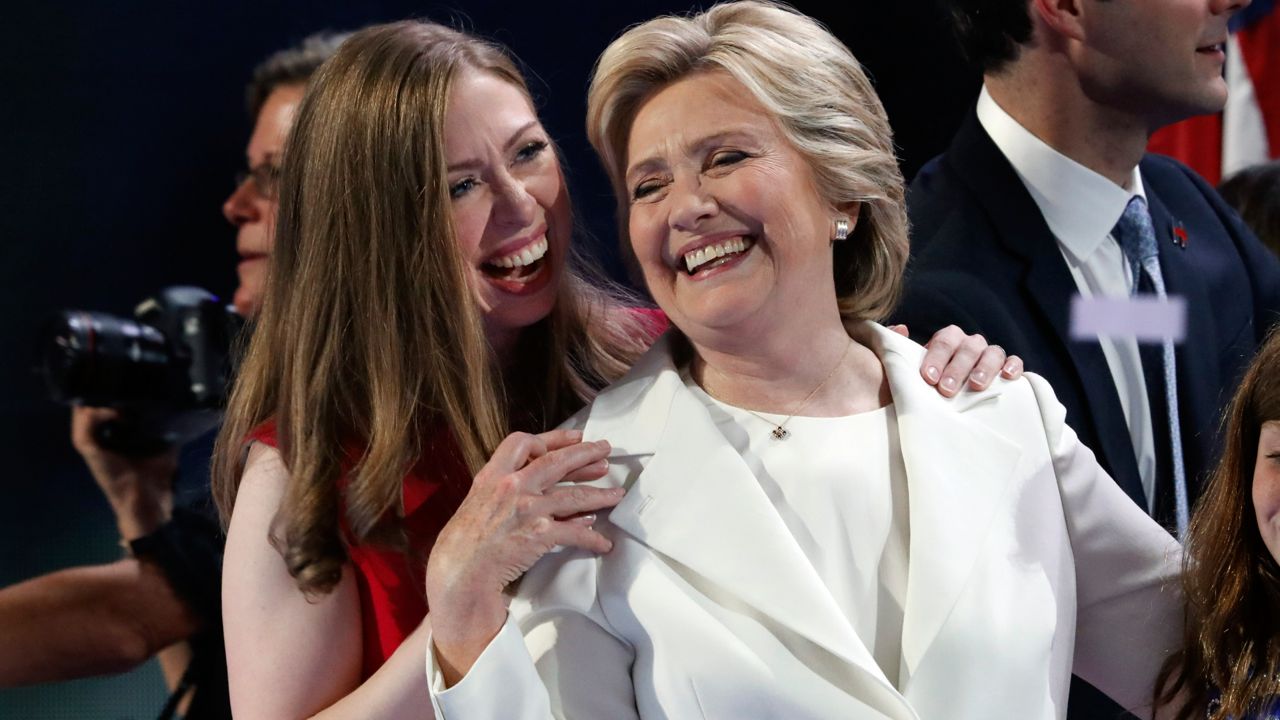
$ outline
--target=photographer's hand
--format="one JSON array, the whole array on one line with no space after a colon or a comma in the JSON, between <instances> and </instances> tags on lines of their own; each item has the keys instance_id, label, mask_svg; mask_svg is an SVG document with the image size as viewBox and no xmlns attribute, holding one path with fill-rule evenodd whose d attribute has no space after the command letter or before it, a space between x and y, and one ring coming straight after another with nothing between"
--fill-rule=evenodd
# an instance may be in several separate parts
<instances>
[{"instance_id":1,"label":"photographer's hand","mask_svg":"<svg viewBox=\"0 0 1280 720\"><path fill-rule=\"evenodd\" d=\"M93 431L100 423L118 418L118 410L78 406L72 409L72 443L87 464L93 476L112 507L122 540L131 541L155 531L170 518L173 498L173 479L178 463L178 453L175 448L146 458L127 457L102 448L95 440Z\"/></svg>"},{"instance_id":2,"label":"photographer's hand","mask_svg":"<svg viewBox=\"0 0 1280 720\"><path fill-rule=\"evenodd\" d=\"M94 430L99 424L120 417L115 409L78 406L72 409L72 442L112 507L122 541L127 543L155 532L172 517L173 480L178 464L178 450L174 448L154 456L135 458L106 450L95 440ZM169 580L158 566L129 558L109 567L106 577L113 577L136 568L136 577L142 580L150 579L151 592L147 593L146 605L130 600L124 592L145 586L142 581L128 581L118 586L119 592L102 596L107 600L126 599L125 608L147 607L151 615L165 619L145 633L127 633L120 630L133 626L105 622L108 637L137 636L148 639L172 633L172 640L185 639L195 632L198 620L185 601L174 592ZM152 642L142 644L145 649L135 662L140 662L155 652L169 691L176 689L192 658L191 645L186 642ZM75 609L90 606L69 602L62 616L71 617ZM185 714L191 700L189 695L179 707L179 714ZM103 657L111 657L111 643L104 643ZM68 587L76 588L85 583L77 577Z\"/></svg>"}]
</instances>

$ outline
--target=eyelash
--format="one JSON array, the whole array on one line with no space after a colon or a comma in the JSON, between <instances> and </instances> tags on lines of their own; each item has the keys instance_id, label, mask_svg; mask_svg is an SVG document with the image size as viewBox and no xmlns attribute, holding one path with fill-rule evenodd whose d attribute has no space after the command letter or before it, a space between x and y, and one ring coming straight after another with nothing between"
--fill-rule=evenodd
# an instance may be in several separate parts
<instances>
[{"instance_id":1,"label":"eyelash","mask_svg":"<svg viewBox=\"0 0 1280 720\"><path fill-rule=\"evenodd\" d=\"M718 152L710 158L710 167L723 167L729 165L735 164L750 157L746 152L736 151L728 151Z\"/></svg>"},{"instance_id":2,"label":"eyelash","mask_svg":"<svg viewBox=\"0 0 1280 720\"><path fill-rule=\"evenodd\" d=\"M708 169L725 167L736 164L751 157L747 152L733 150L731 151L719 151L711 156L707 165ZM630 197L634 201L641 200L659 189L661 184L655 180L645 180L638 184L632 192Z\"/></svg>"},{"instance_id":3,"label":"eyelash","mask_svg":"<svg viewBox=\"0 0 1280 720\"><path fill-rule=\"evenodd\" d=\"M453 184L449 188L449 193L452 199L456 199L464 195L472 189L476 184L476 179L467 177Z\"/></svg>"},{"instance_id":4,"label":"eyelash","mask_svg":"<svg viewBox=\"0 0 1280 720\"><path fill-rule=\"evenodd\" d=\"M536 160L549 146L549 142L545 140L534 140L525 144L515 153L514 164L525 164ZM468 193L479 183L475 177L466 177L450 185L449 192L452 199L457 199Z\"/></svg>"},{"instance_id":5,"label":"eyelash","mask_svg":"<svg viewBox=\"0 0 1280 720\"><path fill-rule=\"evenodd\" d=\"M536 140L528 143L521 148L516 154L516 162L529 162L541 155L548 147L549 143L544 140Z\"/></svg>"},{"instance_id":6,"label":"eyelash","mask_svg":"<svg viewBox=\"0 0 1280 720\"><path fill-rule=\"evenodd\" d=\"M660 187L659 182L655 180L645 180L638 184L632 192L632 200L637 201L646 197L657 191Z\"/></svg>"}]
</instances>

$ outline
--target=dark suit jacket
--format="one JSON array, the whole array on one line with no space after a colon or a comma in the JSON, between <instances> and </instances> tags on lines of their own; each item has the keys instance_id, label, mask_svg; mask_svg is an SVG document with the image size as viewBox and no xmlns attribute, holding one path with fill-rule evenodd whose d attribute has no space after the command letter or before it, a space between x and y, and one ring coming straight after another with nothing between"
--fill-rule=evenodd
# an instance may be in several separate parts
<instances>
[{"instance_id":1,"label":"dark suit jacket","mask_svg":"<svg viewBox=\"0 0 1280 720\"><path fill-rule=\"evenodd\" d=\"M1147 507L1132 443L1110 371L1099 344L1069 338L1070 300L1078 291L1056 240L1019 177L971 112L946 153L926 164L909 187L908 205L912 229L912 253L905 294L895 318L921 340L951 322L1023 357L1027 370L1045 376L1066 408L1067 421L1114 479L1141 507ZM1193 502L1217 454L1219 417L1257 346L1280 312L1280 264L1243 225L1211 187L1189 169L1169 158L1149 154L1139 165L1158 241L1162 272L1168 293L1187 298L1187 339L1176 348L1179 408L1189 493ZM1174 229L1180 226L1188 237L1185 249L1173 243ZM1073 718L1102 717L1106 715L1071 713Z\"/></svg>"},{"instance_id":2,"label":"dark suit jacket","mask_svg":"<svg viewBox=\"0 0 1280 720\"><path fill-rule=\"evenodd\" d=\"M1068 332L1070 301L1077 288L1056 241L1021 180L971 112L946 154L928 163L912 183L907 197L913 237L906 293L895 318L925 340L937 329L952 322L968 332L977 332L1025 360L1026 369L1046 377L1067 409L1067 420L1116 481L1139 504L1146 507L1134 451L1107 362L1098 343L1070 340ZM1187 298L1187 340L1177 347L1178 393L1187 475L1193 500L1214 459L1219 415L1262 337L1280 313L1280 265L1206 183L1186 167L1167 157L1148 155L1140 167L1158 241L1162 271L1168 293ZM1174 228L1180 224L1188 239L1185 250L1173 242Z\"/></svg>"}]
</instances>

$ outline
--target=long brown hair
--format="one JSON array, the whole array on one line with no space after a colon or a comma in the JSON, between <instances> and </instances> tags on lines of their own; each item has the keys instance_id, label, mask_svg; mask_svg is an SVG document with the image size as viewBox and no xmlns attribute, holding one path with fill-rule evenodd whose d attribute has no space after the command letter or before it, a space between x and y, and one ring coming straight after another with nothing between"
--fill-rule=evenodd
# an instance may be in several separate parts
<instances>
[{"instance_id":1,"label":"long brown hair","mask_svg":"<svg viewBox=\"0 0 1280 720\"><path fill-rule=\"evenodd\" d=\"M1181 693L1187 700L1176 715L1178 720L1239 718L1263 711L1280 693L1280 567L1263 542L1257 525L1251 485L1262 424L1280 419L1280 333L1272 332L1249 367L1225 417L1223 455L1196 509L1187 538L1183 581L1186 606L1184 647L1167 661L1157 682L1156 705L1174 702ZM1214 694L1219 694L1220 706L1209 713Z\"/></svg>"},{"instance_id":2,"label":"long brown hair","mask_svg":"<svg viewBox=\"0 0 1280 720\"><path fill-rule=\"evenodd\" d=\"M407 21L368 28L354 34L316 74L301 105L283 162L277 235L265 297L220 433L213 471L214 495L225 520L233 507L243 464L245 438L260 424L275 419L280 451L291 476L270 537L304 593L327 592L336 584L347 556L338 516L344 512L354 540L404 544L397 516L402 514L402 478L446 430L474 474L513 426L540 431L569 415L605 383L621 374L644 346L647 334L607 291L585 280L571 261L552 315L524 331L519 343L521 382L505 383L487 342L468 284L468 271L453 233L442 131L451 81L463 68L490 73L529 93L520 71L499 46L433 23ZM524 393L510 397L507 385Z\"/></svg>"}]
</instances>

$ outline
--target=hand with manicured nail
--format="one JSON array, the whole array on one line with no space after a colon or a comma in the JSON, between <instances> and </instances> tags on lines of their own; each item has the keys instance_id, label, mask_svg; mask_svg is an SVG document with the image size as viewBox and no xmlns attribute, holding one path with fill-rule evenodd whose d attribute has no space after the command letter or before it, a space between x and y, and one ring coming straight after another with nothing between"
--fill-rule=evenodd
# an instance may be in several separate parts
<instances>
[{"instance_id":1,"label":"hand with manicured nail","mask_svg":"<svg viewBox=\"0 0 1280 720\"><path fill-rule=\"evenodd\" d=\"M942 395L949 397L955 395L966 382L971 390L982 390L987 388L997 373L1006 380L1015 380L1022 376L1023 368L1021 359L1016 356L1008 356L1000 345L990 345L981 334L966 335L958 326L950 325L936 332L926 345L926 355L921 367L921 373L927 383L935 386ZM907 325L891 325L890 329L904 336L908 335Z\"/></svg>"},{"instance_id":2,"label":"hand with manicured nail","mask_svg":"<svg viewBox=\"0 0 1280 720\"><path fill-rule=\"evenodd\" d=\"M614 506L625 495L623 489L606 489L577 484L603 477L607 471L610 447L606 441L582 442L581 430L555 430L539 434L515 433L507 437L476 476L467 497L436 539L428 562L426 589L432 624L433 644L447 683L459 681L507 619L504 588L556 546L570 546L604 554L612 543L592 527L596 512Z\"/></svg>"}]
</instances>

